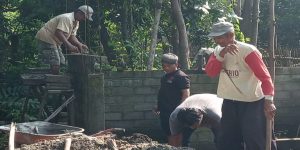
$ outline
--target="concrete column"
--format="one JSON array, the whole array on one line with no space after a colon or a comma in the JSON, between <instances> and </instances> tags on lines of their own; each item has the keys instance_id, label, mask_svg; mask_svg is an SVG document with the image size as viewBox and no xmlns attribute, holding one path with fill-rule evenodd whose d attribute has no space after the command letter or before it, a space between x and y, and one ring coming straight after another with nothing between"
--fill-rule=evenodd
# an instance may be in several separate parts
<instances>
[{"instance_id":1,"label":"concrete column","mask_svg":"<svg viewBox=\"0 0 300 150\"><path fill-rule=\"evenodd\" d=\"M72 78L71 80L75 95L76 99L72 102L68 108L69 112L69 124L75 126L84 128L86 134L90 134L95 133L105 128L105 124L104 95L104 74L101 73L97 74L94 73L94 66L95 58L100 56L91 55L77 54L67 56L68 60L68 70Z\"/></svg>"}]
</instances>

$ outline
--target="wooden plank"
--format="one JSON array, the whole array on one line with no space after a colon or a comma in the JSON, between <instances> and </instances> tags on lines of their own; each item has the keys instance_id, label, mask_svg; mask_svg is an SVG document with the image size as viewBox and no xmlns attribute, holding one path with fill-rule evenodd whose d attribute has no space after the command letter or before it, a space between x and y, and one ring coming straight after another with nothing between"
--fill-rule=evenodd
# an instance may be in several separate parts
<instances>
[{"instance_id":1,"label":"wooden plank","mask_svg":"<svg viewBox=\"0 0 300 150\"><path fill-rule=\"evenodd\" d=\"M52 83L47 83L46 87L47 87L48 90L63 90L72 89L72 88L71 84L66 84Z\"/></svg>"},{"instance_id":2,"label":"wooden plank","mask_svg":"<svg viewBox=\"0 0 300 150\"><path fill-rule=\"evenodd\" d=\"M72 92L75 90L71 89L68 89L64 90L48 90L48 94L58 94L66 92Z\"/></svg>"},{"instance_id":3,"label":"wooden plank","mask_svg":"<svg viewBox=\"0 0 300 150\"><path fill-rule=\"evenodd\" d=\"M45 75L43 74L21 74L21 78L24 85L42 85L46 83L45 80Z\"/></svg>"},{"instance_id":4,"label":"wooden plank","mask_svg":"<svg viewBox=\"0 0 300 150\"><path fill-rule=\"evenodd\" d=\"M72 78L66 75L59 75L45 74L45 81L48 83L70 83L71 79Z\"/></svg>"}]
</instances>

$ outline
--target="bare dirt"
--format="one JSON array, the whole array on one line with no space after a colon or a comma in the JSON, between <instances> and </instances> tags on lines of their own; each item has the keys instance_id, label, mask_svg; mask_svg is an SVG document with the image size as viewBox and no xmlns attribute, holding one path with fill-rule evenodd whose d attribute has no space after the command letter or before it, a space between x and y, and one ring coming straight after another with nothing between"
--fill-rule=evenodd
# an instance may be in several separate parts
<instances>
[{"instance_id":1,"label":"bare dirt","mask_svg":"<svg viewBox=\"0 0 300 150\"><path fill-rule=\"evenodd\" d=\"M64 136L58 137L57 139L51 140L43 141L29 145L21 145L20 150L64 150L65 144L65 139L70 138L72 139L71 146L70 150L186 150L189 148L178 148L165 144L161 144L156 141L154 141L146 135L138 133L135 133L130 136L119 137L115 134L111 133L100 134L102 135L92 136L88 136L84 134L75 134Z\"/></svg>"}]
</instances>

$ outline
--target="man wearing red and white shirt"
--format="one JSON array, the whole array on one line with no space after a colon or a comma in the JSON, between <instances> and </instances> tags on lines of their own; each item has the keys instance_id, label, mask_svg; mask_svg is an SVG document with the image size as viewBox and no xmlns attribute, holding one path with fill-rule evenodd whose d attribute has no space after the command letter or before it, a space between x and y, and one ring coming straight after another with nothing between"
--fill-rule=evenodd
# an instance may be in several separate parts
<instances>
[{"instance_id":1,"label":"man wearing red and white shirt","mask_svg":"<svg viewBox=\"0 0 300 150\"><path fill-rule=\"evenodd\" d=\"M272 120L274 117L276 108L273 102L274 90L274 85L266 66L263 61L261 54L255 46L238 41L235 40L234 29L233 25L228 22L220 22L213 25L211 33L208 36L213 38L216 44L218 44L210 58L205 68L205 72L211 77L219 76L217 95L224 99L222 107L221 129L220 150L242 150L245 144L247 150L265 150L266 142L266 119ZM276 149L276 144L273 140L272 145L272 150Z\"/></svg>"}]
</instances>

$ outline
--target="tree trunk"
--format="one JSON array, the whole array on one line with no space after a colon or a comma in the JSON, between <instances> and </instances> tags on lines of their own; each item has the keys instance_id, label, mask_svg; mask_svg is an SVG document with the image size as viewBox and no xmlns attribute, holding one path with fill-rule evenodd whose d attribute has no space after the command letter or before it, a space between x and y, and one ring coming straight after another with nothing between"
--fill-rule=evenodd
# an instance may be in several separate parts
<instances>
[{"instance_id":1,"label":"tree trunk","mask_svg":"<svg viewBox=\"0 0 300 150\"><path fill-rule=\"evenodd\" d=\"M275 79L274 81L275 77L275 56L274 52L275 40L275 17L274 6L275 0L270 0L269 10L270 15L269 26L269 48L270 58L271 56L270 61L271 61L270 64L270 73L274 83Z\"/></svg>"},{"instance_id":2,"label":"tree trunk","mask_svg":"<svg viewBox=\"0 0 300 150\"><path fill-rule=\"evenodd\" d=\"M250 37L251 39L251 44L255 45L255 46L257 45L258 31L259 14L259 10L260 0L253 0L253 9L252 24L253 25L252 28L252 36Z\"/></svg>"},{"instance_id":3,"label":"tree trunk","mask_svg":"<svg viewBox=\"0 0 300 150\"><path fill-rule=\"evenodd\" d=\"M241 0L237 0L236 4L234 8L235 14L240 17L241 17L241 14L242 4Z\"/></svg>"},{"instance_id":4,"label":"tree trunk","mask_svg":"<svg viewBox=\"0 0 300 150\"><path fill-rule=\"evenodd\" d=\"M174 54L178 55L179 53L179 38L178 31L176 27L177 26L172 26L171 28L172 32L170 33L172 33L170 39L172 47L172 50ZM166 53L165 50L164 52Z\"/></svg>"},{"instance_id":5,"label":"tree trunk","mask_svg":"<svg viewBox=\"0 0 300 150\"><path fill-rule=\"evenodd\" d=\"M121 28L122 38L124 42L126 51L128 56L128 66L130 66L131 70L134 70L134 66L133 61L134 60L133 55L133 49L131 45L130 44L131 28L132 23L131 20L132 12L130 8L131 8L132 0L124 0L123 2L122 17Z\"/></svg>"},{"instance_id":6,"label":"tree trunk","mask_svg":"<svg viewBox=\"0 0 300 150\"><path fill-rule=\"evenodd\" d=\"M110 43L109 45L110 39L110 37L107 29L104 23L104 17L100 22L101 26L100 33L100 38L101 36L100 40L103 46L104 52L107 57L108 61L111 64L109 65L114 65L112 61L117 59L116 52L114 49L114 48Z\"/></svg>"},{"instance_id":7,"label":"tree trunk","mask_svg":"<svg viewBox=\"0 0 300 150\"><path fill-rule=\"evenodd\" d=\"M251 37L252 27L252 23L251 19L252 21L253 0L246 0L244 4L244 6L242 10L242 15L241 15L243 19L241 22L241 30L245 35L247 37Z\"/></svg>"},{"instance_id":8,"label":"tree trunk","mask_svg":"<svg viewBox=\"0 0 300 150\"><path fill-rule=\"evenodd\" d=\"M174 17L177 27L179 35L179 64L182 69L189 69L189 54L188 39L186 31L186 28L180 5L179 0L171 0L172 14L173 12Z\"/></svg>"},{"instance_id":9,"label":"tree trunk","mask_svg":"<svg viewBox=\"0 0 300 150\"><path fill-rule=\"evenodd\" d=\"M163 0L156 0L155 11L155 17L154 22L152 28L151 43L150 48L150 52L147 66L147 70L152 70L153 66L154 59L156 46L157 42L157 36L159 25L161 13L162 1Z\"/></svg>"},{"instance_id":10,"label":"tree trunk","mask_svg":"<svg viewBox=\"0 0 300 150\"><path fill-rule=\"evenodd\" d=\"M122 37L124 41L128 40L129 35L128 28L128 0L124 0L123 3L123 7L121 17L122 15L121 22L121 31Z\"/></svg>"}]
</instances>

